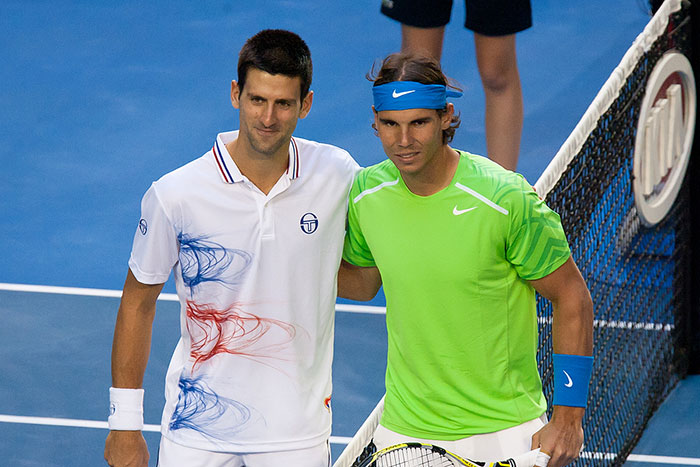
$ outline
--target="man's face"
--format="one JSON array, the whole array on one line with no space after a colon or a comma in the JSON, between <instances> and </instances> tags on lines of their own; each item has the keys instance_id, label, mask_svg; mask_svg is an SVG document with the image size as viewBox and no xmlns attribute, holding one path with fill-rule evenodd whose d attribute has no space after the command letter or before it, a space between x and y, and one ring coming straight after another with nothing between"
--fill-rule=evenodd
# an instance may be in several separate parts
<instances>
[{"instance_id":1,"label":"man's face","mask_svg":"<svg viewBox=\"0 0 700 467\"><path fill-rule=\"evenodd\" d=\"M443 148L442 131L449 128L452 111L445 112L442 117L434 109L410 109L406 110L390 110L375 112L375 126L385 152L389 158L403 175L414 177L420 176L431 164L436 154Z\"/></svg>"},{"instance_id":2,"label":"man's face","mask_svg":"<svg viewBox=\"0 0 700 467\"><path fill-rule=\"evenodd\" d=\"M304 118L308 113L311 106L313 93L309 92L302 101L300 94L301 78L282 75L273 75L255 68L250 68L247 72L245 87L241 90L236 82L232 83L231 97L233 106L239 110L240 127L239 138L243 138L254 151L264 156L272 156L282 152L286 153L289 141L294 131L299 118Z\"/></svg>"}]
</instances>

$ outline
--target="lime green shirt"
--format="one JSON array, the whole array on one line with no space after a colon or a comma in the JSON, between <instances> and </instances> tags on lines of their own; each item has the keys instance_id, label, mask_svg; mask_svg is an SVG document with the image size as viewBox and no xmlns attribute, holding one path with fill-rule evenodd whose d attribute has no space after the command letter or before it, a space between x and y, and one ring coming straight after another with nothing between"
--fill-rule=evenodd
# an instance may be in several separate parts
<instances>
[{"instance_id":1,"label":"lime green shirt","mask_svg":"<svg viewBox=\"0 0 700 467\"><path fill-rule=\"evenodd\" d=\"M446 188L430 196L417 196L407 188L394 164L388 160L360 171L350 193L348 227L343 256L346 261L359 266L377 266L381 274L387 303L388 346L385 409L380 423L387 428L408 436L427 439L452 440L508 428L540 416L547 409L535 358L538 341L535 292L527 280L542 278L560 267L571 255L558 215L548 208L521 175L508 171L485 158L460 151L460 160L453 180Z\"/></svg>"}]
</instances>

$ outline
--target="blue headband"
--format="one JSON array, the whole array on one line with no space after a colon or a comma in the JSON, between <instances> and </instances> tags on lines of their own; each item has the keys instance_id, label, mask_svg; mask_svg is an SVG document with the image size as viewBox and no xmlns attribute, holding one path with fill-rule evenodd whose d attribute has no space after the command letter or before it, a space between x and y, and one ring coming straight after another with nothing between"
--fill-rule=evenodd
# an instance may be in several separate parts
<instances>
[{"instance_id":1,"label":"blue headband","mask_svg":"<svg viewBox=\"0 0 700 467\"><path fill-rule=\"evenodd\" d=\"M373 87L374 105L376 111L393 110L401 110L422 108L425 109L442 109L446 107L446 97L461 97L462 93L457 91L449 90L444 85L436 84L428 85L411 81L396 81Z\"/></svg>"}]
</instances>

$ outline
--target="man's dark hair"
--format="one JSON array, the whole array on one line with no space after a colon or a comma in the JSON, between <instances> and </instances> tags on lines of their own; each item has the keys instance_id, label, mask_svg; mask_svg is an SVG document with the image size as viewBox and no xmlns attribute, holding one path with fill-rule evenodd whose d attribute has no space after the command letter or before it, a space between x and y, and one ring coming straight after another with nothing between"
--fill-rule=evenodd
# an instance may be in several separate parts
<instances>
[{"instance_id":1,"label":"man's dark hair","mask_svg":"<svg viewBox=\"0 0 700 467\"><path fill-rule=\"evenodd\" d=\"M374 65L368 74L367 79L374 82L373 87L396 81L412 81L428 85L433 84L440 84L461 91L459 87L452 84L442 71L440 63L433 58L413 52L402 52L389 55L382 61L380 69L376 72ZM449 129L443 130L443 145L451 142L455 133L461 122L459 115L454 114ZM441 118L446 109L437 109Z\"/></svg>"},{"instance_id":2,"label":"man's dark hair","mask_svg":"<svg viewBox=\"0 0 700 467\"><path fill-rule=\"evenodd\" d=\"M274 75L279 74L291 77L301 77L301 100L305 98L309 91L312 79L312 63L310 51L306 43L296 34L289 31L277 29L267 29L259 32L247 40L240 52L237 69L238 77L238 86L242 92L247 76L248 69L252 67Z\"/></svg>"}]
</instances>

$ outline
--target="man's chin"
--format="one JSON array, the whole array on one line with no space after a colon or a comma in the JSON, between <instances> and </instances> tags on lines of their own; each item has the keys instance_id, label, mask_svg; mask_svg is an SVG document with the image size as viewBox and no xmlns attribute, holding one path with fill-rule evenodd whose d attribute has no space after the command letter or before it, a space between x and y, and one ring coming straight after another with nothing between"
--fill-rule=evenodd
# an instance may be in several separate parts
<instances>
[{"instance_id":1,"label":"man's chin","mask_svg":"<svg viewBox=\"0 0 700 467\"><path fill-rule=\"evenodd\" d=\"M268 144L264 144L257 141L252 144L253 149L257 152L264 155L269 156L273 156L289 143L283 140L284 141L276 141Z\"/></svg>"}]
</instances>

